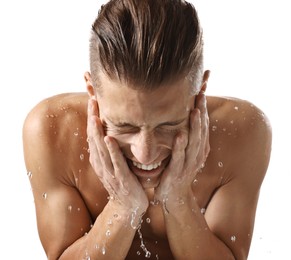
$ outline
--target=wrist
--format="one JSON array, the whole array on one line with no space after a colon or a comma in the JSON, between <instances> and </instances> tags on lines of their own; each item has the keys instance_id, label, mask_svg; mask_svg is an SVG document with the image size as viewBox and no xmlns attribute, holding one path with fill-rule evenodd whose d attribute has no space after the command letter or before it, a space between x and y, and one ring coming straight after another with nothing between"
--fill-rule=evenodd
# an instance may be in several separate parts
<instances>
[{"instance_id":1,"label":"wrist","mask_svg":"<svg viewBox=\"0 0 291 260\"><path fill-rule=\"evenodd\" d=\"M178 214L184 210L192 207L193 202L195 199L195 197L193 195L192 190L191 192L185 193L170 194L166 196L163 197L161 201L160 199L160 203L162 203L162 206L164 213L169 214L169 213L174 214Z\"/></svg>"},{"instance_id":2,"label":"wrist","mask_svg":"<svg viewBox=\"0 0 291 260\"><path fill-rule=\"evenodd\" d=\"M125 205L115 200L109 200L108 205L108 206L112 208L113 213L116 217L118 216L123 219L124 223L125 221L127 226L128 225L134 229L138 229L140 226L142 219L142 218L145 213L147 209L147 207L140 205L132 206L134 205Z\"/></svg>"}]
</instances>

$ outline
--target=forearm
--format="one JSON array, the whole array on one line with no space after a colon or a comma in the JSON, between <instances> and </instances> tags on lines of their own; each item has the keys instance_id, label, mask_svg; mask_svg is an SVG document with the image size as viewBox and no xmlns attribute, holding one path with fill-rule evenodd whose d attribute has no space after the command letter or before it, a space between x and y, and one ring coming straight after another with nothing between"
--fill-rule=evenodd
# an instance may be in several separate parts
<instances>
[{"instance_id":1,"label":"forearm","mask_svg":"<svg viewBox=\"0 0 291 260\"><path fill-rule=\"evenodd\" d=\"M88 259L92 260L97 259L124 259L126 256L132 243L139 221L139 216L132 210L126 210L126 209L117 207L109 202L104 209L103 212L99 215L91 229L87 234L78 240L68 248L65 251L59 259L61 260L70 259L70 260L77 259Z\"/></svg>"},{"instance_id":2,"label":"forearm","mask_svg":"<svg viewBox=\"0 0 291 260\"><path fill-rule=\"evenodd\" d=\"M202 213L194 197L192 197L187 200L183 200L183 199L172 201L171 204L166 201L164 203L164 215L168 238L172 252L176 259L229 259L235 259L229 248L218 238L210 230Z\"/></svg>"}]
</instances>

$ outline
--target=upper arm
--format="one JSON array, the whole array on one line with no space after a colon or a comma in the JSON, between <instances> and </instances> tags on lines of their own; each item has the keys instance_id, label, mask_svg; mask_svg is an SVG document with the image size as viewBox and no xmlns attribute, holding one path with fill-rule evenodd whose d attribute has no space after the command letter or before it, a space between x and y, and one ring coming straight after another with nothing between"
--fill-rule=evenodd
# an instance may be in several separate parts
<instances>
[{"instance_id":1,"label":"upper arm","mask_svg":"<svg viewBox=\"0 0 291 260\"><path fill-rule=\"evenodd\" d=\"M70 178L71 174L63 151L61 151L58 141L54 135L55 127L51 127L53 118L48 118L41 106L37 106L27 117L24 123L23 130L23 141L24 155L27 171L31 172L30 179L35 204L38 230L41 241L48 257L54 259L58 258L66 248L79 238L83 236L90 228L90 216L83 200Z\"/></svg>"},{"instance_id":2,"label":"upper arm","mask_svg":"<svg viewBox=\"0 0 291 260\"><path fill-rule=\"evenodd\" d=\"M226 171L227 175L227 180L214 194L207 208L205 215L207 221L212 232L224 242L232 251L236 259L246 259L248 254L252 236L259 193L261 185L268 167L270 157L271 145L271 129L267 118L257 111L256 116L252 116L253 111L248 115L250 119L244 122L245 126L241 126L239 135L236 140L232 140L231 148L228 155L229 163Z\"/></svg>"}]
</instances>

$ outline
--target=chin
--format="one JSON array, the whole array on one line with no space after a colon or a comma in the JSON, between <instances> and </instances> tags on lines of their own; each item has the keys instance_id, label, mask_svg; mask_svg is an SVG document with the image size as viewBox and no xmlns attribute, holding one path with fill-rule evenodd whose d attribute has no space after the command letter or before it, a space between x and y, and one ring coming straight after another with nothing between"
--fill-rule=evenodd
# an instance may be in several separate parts
<instances>
[{"instance_id":1,"label":"chin","mask_svg":"<svg viewBox=\"0 0 291 260\"><path fill-rule=\"evenodd\" d=\"M158 187L159 183L160 183L160 179L143 179L139 178L139 181L144 189L152 189Z\"/></svg>"}]
</instances>

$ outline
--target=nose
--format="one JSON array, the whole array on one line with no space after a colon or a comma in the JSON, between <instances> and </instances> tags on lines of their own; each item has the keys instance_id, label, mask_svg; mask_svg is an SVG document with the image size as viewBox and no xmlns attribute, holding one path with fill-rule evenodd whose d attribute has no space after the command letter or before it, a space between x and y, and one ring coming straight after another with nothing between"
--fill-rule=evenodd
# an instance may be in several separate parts
<instances>
[{"instance_id":1,"label":"nose","mask_svg":"<svg viewBox=\"0 0 291 260\"><path fill-rule=\"evenodd\" d=\"M134 157L139 163L144 164L150 164L154 162L158 158L159 154L158 143L155 137L154 133L147 131L140 131L138 135L136 137L134 141L131 146L131 151Z\"/></svg>"}]
</instances>

